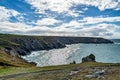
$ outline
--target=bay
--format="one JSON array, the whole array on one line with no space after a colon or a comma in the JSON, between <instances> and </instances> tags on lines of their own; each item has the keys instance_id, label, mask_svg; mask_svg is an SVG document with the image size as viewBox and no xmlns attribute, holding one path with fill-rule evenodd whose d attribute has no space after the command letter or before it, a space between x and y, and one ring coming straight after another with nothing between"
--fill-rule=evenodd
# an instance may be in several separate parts
<instances>
[{"instance_id":1,"label":"bay","mask_svg":"<svg viewBox=\"0 0 120 80\"><path fill-rule=\"evenodd\" d=\"M96 60L97 62L110 63L120 63L120 45L118 41L117 43L113 44L77 44L67 45L67 47L59 49L45 50L32 52L30 55L24 56L22 57L25 59L29 61L29 62L33 62L37 63L37 66L45 66L56 65L69 64L74 61L76 61L76 63L81 63L82 58L89 55L90 54L94 54L96 56Z\"/></svg>"}]
</instances>

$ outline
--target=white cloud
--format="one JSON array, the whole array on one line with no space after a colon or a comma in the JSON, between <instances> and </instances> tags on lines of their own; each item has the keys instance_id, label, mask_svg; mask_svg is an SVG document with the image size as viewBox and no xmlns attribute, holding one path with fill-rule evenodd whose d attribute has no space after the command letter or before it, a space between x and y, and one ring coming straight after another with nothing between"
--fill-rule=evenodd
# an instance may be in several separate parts
<instances>
[{"instance_id":1,"label":"white cloud","mask_svg":"<svg viewBox=\"0 0 120 80\"><path fill-rule=\"evenodd\" d=\"M0 21L3 21L1 22L5 21L10 20L8 19L12 16L16 16L20 14L16 11L11 9L6 9L5 7L1 7L0 5Z\"/></svg>"},{"instance_id":2,"label":"white cloud","mask_svg":"<svg viewBox=\"0 0 120 80\"><path fill-rule=\"evenodd\" d=\"M68 15L73 17L77 17L81 15L79 13L81 12L82 14L82 11L78 11L80 12L78 13L73 10L68 10L66 14L63 15Z\"/></svg>"},{"instance_id":3,"label":"white cloud","mask_svg":"<svg viewBox=\"0 0 120 80\"><path fill-rule=\"evenodd\" d=\"M107 9L116 9L120 7L120 2L119 4L120 0L119 1L115 0L74 0L75 3L89 5L94 6L99 8L101 11Z\"/></svg>"},{"instance_id":4,"label":"white cloud","mask_svg":"<svg viewBox=\"0 0 120 80\"><path fill-rule=\"evenodd\" d=\"M76 29L80 29L84 27L82 26L81 26L79 22L74 20L72 21L71 21L68 23L64 23L61 25L55 28L57 29L57 30L67 31L74 32L78 30ZM60 29L58 29L58 28L59 28Z\"/></svg>"},{"instance_id":5,"label":"white cloud","mask_svg":"<svg viewBox=\"0 0 120 80\"><path fill-rule=\"evenodd\" d=\"M120 34L119 32L115 32L116 28L116 27L120 27L112 24L102 23L105 22L120 22L120 17L86 17L82 19L84 20L73 20L68 23L65 23L55 19L55 18L48 15L47 18L43 18L35 23L33 23L37 25L36 26L28 25L24 23L18 23L20 22L14 23L9 22L9 18L13 16L15 16L15 17L20 14L16 11L11 9L7 9L4 7L0 7L0 27L0 32L3 33L10 33L27 34L46 35L50 35L67 36L87 36L112 37L118 37ZM120 0L117 2L115 0L25 0L29 3L35 8L36 8L36 12L46 14L45 11L46 10L50 9L51 11L55 11L61 14L61 12L63 16L65 15L69 15L75 17L80 16L76 10L70 10L71 7L78 4L78 5L80 4L91 5L97 7L101 10L110 9L120 10L120 3L119 5ZM53 27L51 28L47 26L49 25L53 25L57 23L62 23L60 24L62 25ZM83 13L83 11L89 10L87 9L89 8L85 8L80 11L79 12L79 13ZM90 25L88 24L94 24L94 26L85 27L84 24ZM25 18L22 16L16 18L23 20ZM99 23L101 24L96 24ZM55 16L57 16L56 14Z\"/></svg>"},{"instance_id":6,"label":"white cloud","mask_svg":"<svg viewBox=\"0 0 120 80\"><path fill-rule=\"evenodd\" d=\"M33 8L36 8L36 13L39 13L46 14L45 11L48 10L55 11L61 14L62 12L63 16L67 16L65 15L74 17L83 16L79 14L86 12L85 11L89 9L87 7L82 9L83 10L79 10L80 11L76 12L77 10L69 9L72 7L78 5L84 5L89 6L89 5L97 7L98 9L102 11L106 9L109 9L120 10L120 0L119 1L113 0L25 0L27 3L31 4ZM54 16L56 16L55 14Z\"/></svg>"},{"instance_id":7,"label":"white cloud","mask_svg":"<svg viewBox=\"0 0 120 80\"><path fill-rule=\"evenodd\" d=\"M21 23L16 23L4 22L0 22L1 26L0 24L0 32L3 33L8 33L21 34L36 35L47 35L62 36L86 36L99 37L112 38L116 38L120 37L120 35L119 37L120 33L115 31L116 29L120 27L120 26L115 25L111 24L99 24L94 26L86 27L80 27L78 22L74 21L69 22L71 23L67 23L60 25L62 26L51 28L50 28L46 26L41 26L43 27L37 26L33 26L35 27ZM77 30L74 28L80 28L82 29L77 29ZM75 27L76 26L78 27Z\"/></svg>"},{"instance_id":8,"label":"white cloud","mask_svg":"<svg viewBox=\"0 0 120 80\"><path fill-rule=\"evenodd\" d=\"M36 25L40 26L47 25L54 25L55 23L59 23L60 21L53 18L43 18L42 20L38 20L36 24Z\"/></svg>"},{"instance_id":9,"label":"white cloud","mask_svg":"<svg viewBox=\"0 0 120 80\"><path fill-rule=\"evenodd\" d=\"M104 37L108 37L108 38L114 35L115 31L118 26L116 25L111 24L107 24L103 23L104 24L99 24L94 26L86 27L88 28L84 28L80 31L82 32L87 36L91 36Z\"/></svg>"},{"instance_id":10,"label":"white cloud","mask_svg":"<svg viewBox=\"0 0 120 80\"><path fill-rule=\"evenodd\" d=\"M69 15L77 17L79 15L73 11L69 9L72 5L73 7L73 1L71 0L26 0L27 2L31 4L34 8L38 8L36 10L36 12L41 13L45 13L45 10L49 10L58 12L59 13L65 13L65 15Z\"/></svg>"},{"instance_id":11,"label":"white cloud","mask_svg":"<svg viewBox=\"0 0 120 80\"><path fill-rule=\"evenodd\" d=\"M81 25L88 24L93 24L105 22L120 22L120 17L86 17L82 20L77 20L82 23L81 24Z\"/></svg>"},{"instance_id":12,"label":"white cloud","mask_svg":"<svg viewBox=\"0 0 120 80\"><path fill-rule=\"evenodd\" d=\"M33 7L36 7L39 11L43 11L49 9L53 11L64 12L62 11L67 11L69 7L73 6L72 5L71 0L26 0L27 2L33 5Z\"/></svg>"},{"instance_id":13,"label":"white cloud","mask_svg":"<svg viewBox=\"0 0 120 80\"><path fill-rule=\"evenodd\" d=\"M6 31L10 32L9 31L11 32L14 31L12 32L19 31L21 32L26 30L27 29L31 28L33 26L29 26L23 23L12 23L7 21L5 22L0 22L1 26L0 24L0 32L3 31L7 32Z\"/></svg>"},{"instance_id":14,"label":"white cloud","mask_svg":"<svg viewBox=\"0 0 120 80\"><path fill-rule=\"evenodd\" d=\"M0 25L0 31L1 33L11 33L11 34L27 34L27 35L34 35L35 33L36 35L43 35L44 34L45 35L47 31L47 33L50 33L52 29L49 28L45 26L39 27L39 26L34 26L34 27L33 26L27 25L23 23L0 22L1 25ZM45 33L45 34L44 33Z\"/></svg>"},{"instance_id":15,"label":"white cloud","mask_svg":"<svg viewBox=\"0 0 120 80\"><path fill-rule=\"evenodd\" d=\"M39 13L43 12L48 9L52 11L55 11L60 13L63 12L69 12L70 11L70 7L74 6L78 4L91 5L97 7L101 10L110 9L115 9L120 10L120 0L119 1L113 0L26 0L26 2L30 3L33 7L37 8L37 12L41 12Z\"/></svg>"},{"instance_id":16,"label":"white cloud","mask_svg":"<svg viewBox=\"0 0 120 80\"><path fill-rule=\"evenodd\" d=\"M87 7L82 9L83 11L87 11L89 9Z\"/></svg>"}]
</instances>

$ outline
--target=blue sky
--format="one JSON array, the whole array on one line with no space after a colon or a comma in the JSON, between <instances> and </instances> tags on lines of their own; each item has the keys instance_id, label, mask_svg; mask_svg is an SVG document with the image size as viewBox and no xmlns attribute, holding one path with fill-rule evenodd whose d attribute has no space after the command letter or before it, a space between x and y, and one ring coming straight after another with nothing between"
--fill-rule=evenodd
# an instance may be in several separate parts
<instances>
[{"instance_id":1,"label":"blue sky","mask_svg":"<svg viewBox=\"0 0 120 80\"><path fill-rule=\"evenodd\" d=\"M44 35L71 36L97 37L112 38L120 38L120 0L0 0L0 33L20 34L35 35Z\"/></svg>"}]
</instances>

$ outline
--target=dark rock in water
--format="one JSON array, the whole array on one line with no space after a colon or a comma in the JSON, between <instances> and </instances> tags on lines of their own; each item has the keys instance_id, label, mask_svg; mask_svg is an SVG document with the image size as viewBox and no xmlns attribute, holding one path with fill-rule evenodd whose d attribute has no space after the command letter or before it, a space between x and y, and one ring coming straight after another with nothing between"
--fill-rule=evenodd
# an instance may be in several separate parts
<instances>
[{"instance_id":1,"label":"dark rock in water","mask_svg":"<svg viewBox=\"0 0 120 80\"><path fill-rule=\"evenodd\" d=\"M82 62L97 62L95 60L95 56L92 54L88 55L90 56L84 57L82 58Z\"/></svg>"},{"instance_id":2,"label":"dark rock in water","mask_svg":"<svg viewBox=\"0 0 120 80\"><path fill-rule=\"evenodd\" d=\"M90 53L89 58L93 61L95 61L95 55L91 54Z\"/></svg>"},{"instance_id":3,"label":"dark rock in water","mask_svg":"<svg viewBox=\"0 0 120 80\"><path fill-rule=\"evenodd\" d=\"M69 64L76 64L76 61L74 61Z\"/></svg>"}]
</instances>

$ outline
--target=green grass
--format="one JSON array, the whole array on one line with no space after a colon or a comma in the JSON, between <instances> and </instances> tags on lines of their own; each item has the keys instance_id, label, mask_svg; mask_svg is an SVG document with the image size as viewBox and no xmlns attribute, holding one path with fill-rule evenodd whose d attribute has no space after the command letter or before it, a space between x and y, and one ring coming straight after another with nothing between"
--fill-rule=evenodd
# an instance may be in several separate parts
<instances>
[{"instance_id":1,"label":"green grass","mask_svg":"<svg viewBox=\"0 0 120 80\"><path fill-rule=\"evenodd\" d=\"M19 46L19 44L9 41L8 41L4 39L1 39L0 37L0 47L6 47L15 46Z\"/></svg>"},{"instance_id":2,"label":"green grass","mask_svg":"<svg viewBox=\"0 0 120 80\"><path fill-rule=\"evenodd\" d=\"M93 67L91 66L98 67L109 67L111 65L112 66L116 66L117 64L112 63L114 64L108 63L104 63L90 62L86 62L88 63L74 64L61 65L53 66L39 67L29 67L31 66L23 67L16 67L8 66L10 67L5 66L7 67L1 67L0 70L0 76L3 72L4 71L5 72L12 71L12 73L16 72L16 71L20 72L18 71L25 71L23 72L30 71L46 71L50 70L48 71L57 70L75 70L73 69L78 68L91 67L89 66Z\"/></svg>"},{"instance_id":3,"label":"green grass","mask_svg":"<svg viewBox=\"0 0 120 80\"><path fill-rule=\"evenodd\" d=\"M3 68L3 65L0 69L0 76L3 76L13 74L23 73L28 72L32 72L37 70L37 68L35 67L14 67L8 66L10 67L6 66L7 67L4 66Z\"/></svg>"},{"instance_id":4,"label":"green grass","mask_svg":"<svg viewBox=\"0 0 120 80\"><path fill-rule=\"evenodd\" d=\"M0 76L10 75L15 74L24 73L28 73L28 74L17 76L13 78L5 79L8 80L67 80L67 78L71 78L71 80L100 80L97 78L88 79L90 78L84 78L84 76L90 73L93 67L94 68L103 68L109 71L108 73L110 72L110 74L107 74L105 75L105 79L101 79L104 80L119 80L120 70L119 71L120 64L103 63L102 63L91 62L87 63L76 64L62 65L54 66L38 67L4 67L0 69ZM68 74L72 71L73 71L76 70L80 71L80 72L74 75L69 76L71 75ZM37 72L35 73L29 73L31 72Z\"/></svg>"},{"instance_id":5,"label":"green grass","mask_svg":"<svg viewBox=\"0 0 120 80\"><path fill-rule=\"evenodd\" d=\"M52 37L53 36L34 36L22 35L8 34L0 34L0 47L8 47L15 46L19 46L21 45L16 43L12 40L19 38L17 39L24 39L22 40L27 39L34 39L44 43L47 45L47 44L51 44L53 42Z\"/></svg>"},{"instance_id":6,"label":"green grass","mask_svg":"<svg viewBox=\"0 0 120 80\"><path fill-rule=\"evenodd\" d=\"M18 67L22 66L20 67L25 66L30 66L30 67L35 65L31 64L30 64L26 61L22 59L17 56L12 56L5 52L0 50L0 66L20 66Z\"/></svg>"}]
</instances>

